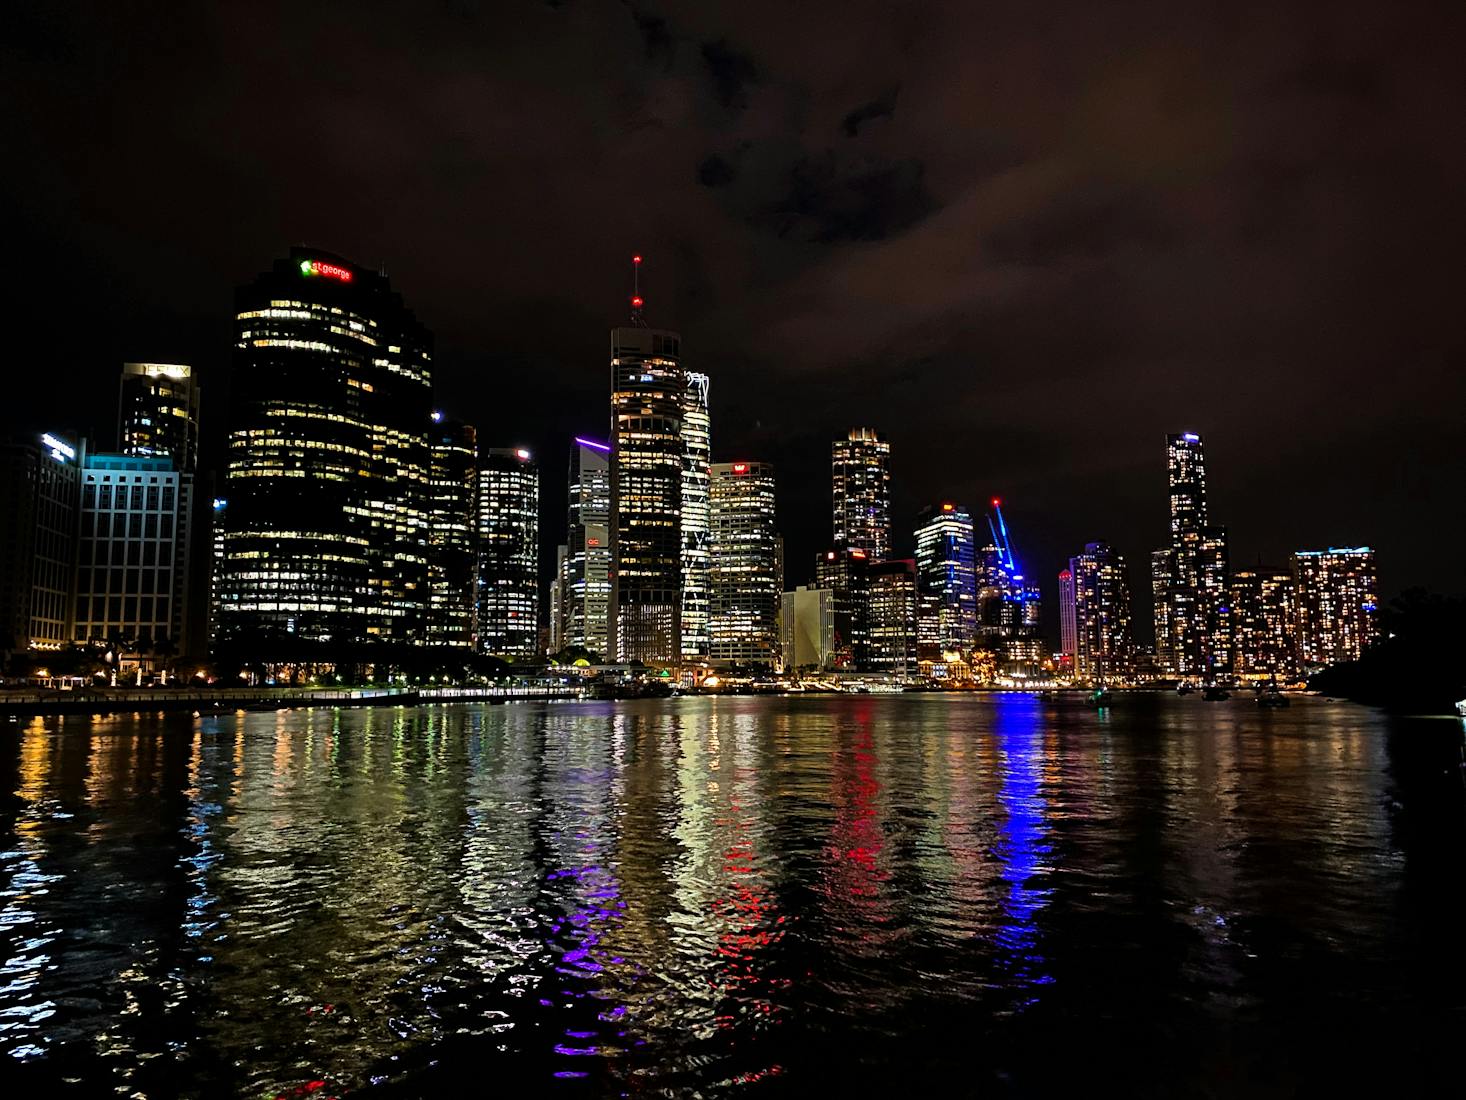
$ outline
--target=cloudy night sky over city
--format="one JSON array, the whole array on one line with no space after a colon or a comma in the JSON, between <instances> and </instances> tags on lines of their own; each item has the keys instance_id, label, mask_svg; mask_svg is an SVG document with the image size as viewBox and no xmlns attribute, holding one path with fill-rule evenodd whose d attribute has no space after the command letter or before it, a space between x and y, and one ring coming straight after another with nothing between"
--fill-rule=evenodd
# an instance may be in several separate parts
<instances>
[{"instance_id":1,"label":"cloudy night sky over city","mask_svg":"<svg viewBox=\"0 0 1466 1100\"><path fill-rule=\"evenodd\" d=\"M1166 540L1165 433L1195 430L1206 438L1213 520L1230 528L1234 567L1331 544L1376 546L1383 596L1413 585L1463 591L1466 373L1459 300L1465 239L1461 4L1113 3L559 3L20 3L8 7L0 55L10 348L0 427L76 429L110 440L121 361L193 362L202 375L205 433L218 435L225 412L233 291L300 242L381 267L434 336L438 405L477 426L484 445L532 447L546 468L546 543L560 534L565 456L572 434L605 436L609 418L608 327L625 320L632 252L643 253L647 320L682 332L686 365L711 374L713 459L775 462L792 588L829 538L829 440L861 423L891 438L897 548L908 554L915 511L934 500L1003 497L1020 561L1052 597L1054 573L1088 540L1107 539L1126 555L1140 596L1148 551Z\"/></svg>"}]
</instances>

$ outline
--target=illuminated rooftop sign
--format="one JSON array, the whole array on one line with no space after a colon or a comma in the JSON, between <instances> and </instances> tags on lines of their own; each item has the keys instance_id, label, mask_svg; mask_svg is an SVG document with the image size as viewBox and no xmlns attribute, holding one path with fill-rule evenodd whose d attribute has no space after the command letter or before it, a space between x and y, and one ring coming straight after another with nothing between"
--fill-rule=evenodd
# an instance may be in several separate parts
<instances>
[{"instance_id":1,"label":"illuminated rooftop sign","mask_svg":"<svg viewBox=\"0 0 1466 1100\"><path fill-rule=\"evenodd\" d=\"M1192 433L1185 433L1182 437L1185 442L1199 442L1199 435Z\"/></svg>"},{"instance_id":2,"label":"illuminated rooftop sign","mask_svg":"<svg viewBox=\"0 0 1466 1100\"><path fill-rule=\"evenodd\" d=\"M323 276L347 283L352 281L352 272L347 268L340 265L322 261L302 260L299 265L302 276Z\"/></svg>"},{"instance_id":3,"label":"illuminated rooftop sign","mask_svg":"<svg viewBox=\"0 0 1466 1100\"><path fill-rule=\"evenodd\" d=\"M41 443L49 449L51 459L62 462L76 460L76 451L73 446L49 433L41 435Z\"/></svg>"},{"instance_id":4,"label":"illuminated rooftop sign","mask_svg":"<svg viewBox=\"0 0 1466 1100\"><path fill-rule=\"evenodd\" d=\"M742 475L747 473L749 468L748 463L734 463L731 467L733 475Z\"/></svg>"},{"instance_id":5,"label":"illuminated rooftop sign","mask_svg":"<svg viewBox=\"0 0 1466 1100\"><path fill-rule=\"evenodd\" d=\"M521 448L515 450L515 455L521 460L528 461L531 457L531 453L526 449Z\"/></svg>"}]
</instances>

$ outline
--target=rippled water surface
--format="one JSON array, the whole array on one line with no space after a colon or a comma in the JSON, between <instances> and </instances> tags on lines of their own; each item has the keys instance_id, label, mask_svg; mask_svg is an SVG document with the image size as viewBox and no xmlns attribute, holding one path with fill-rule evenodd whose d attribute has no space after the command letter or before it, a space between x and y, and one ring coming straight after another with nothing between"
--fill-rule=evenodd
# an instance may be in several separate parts
<instances>
[{"instance_id":1,"label":"rippled water surface","mask_svg":"<svg viewBox=\"0 0 1466 1100\"><path fill-rule=\"evenodd\" d=\"M1064 1087L1108 1094L1303 1095L1378 1086L1456 1085L1466 1000L1459 721L1398 718L1310 699L1284 711L1161 697L1120 698L1108 713L1024 696L708 700L44 720L0 726L0 1077L52 1091L121 1096L802 1095L1036 1095Z\"/></svg>"}]
</instances>

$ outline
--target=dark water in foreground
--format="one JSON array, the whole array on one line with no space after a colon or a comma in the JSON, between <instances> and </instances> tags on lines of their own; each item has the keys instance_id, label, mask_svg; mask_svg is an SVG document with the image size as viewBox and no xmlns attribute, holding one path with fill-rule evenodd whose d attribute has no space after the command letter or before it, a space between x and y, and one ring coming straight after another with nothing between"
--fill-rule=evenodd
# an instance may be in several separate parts
<instances>
[{"instance_id":1,"label":"dark water in foreground","mask_svg":"<svg viewBox=\"0 0 1466 1100\"><path fill-rule=\"evenodd\" d=\"M750 699L39 721L0 728L0 1078L53 1093L165 1096L386 1095L1031 1095L1081 1087L1087 1094L1292 1095L1436 1084L1456 1090L1466 1006L1460 721L1388 718L1367 709L1305 700L1282 712L1178 698L1121 698L1109 713L1024 697L906 697Z\"/></svg>"}]
</instances>

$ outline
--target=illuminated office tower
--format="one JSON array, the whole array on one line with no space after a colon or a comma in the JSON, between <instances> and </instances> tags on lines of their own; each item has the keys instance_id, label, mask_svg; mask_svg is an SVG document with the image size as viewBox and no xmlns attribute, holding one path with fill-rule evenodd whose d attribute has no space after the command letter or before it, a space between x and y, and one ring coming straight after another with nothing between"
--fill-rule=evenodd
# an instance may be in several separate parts
<instances>
[{"instance_id":1,"label":"illuminated office tower","mask_svg":"<svg viewBox=\"0 0 1466 1100\"><path fill-rule=\"evenodd\" d=\"M1241 679L1290 679L1296 674L1296 646L1294 636L1296 617L1295 581L1290 573L1258 570L1237 571L1231 578L1229 601L1235 673Z\"/></svg>"},{"instance_id":2,"label":"illuminated office tower","mask_svg":"<svg viewBox=\"0 0 1466 1100\"><path fill-rule=\"evenodd\" d=\"M1059 609L1061 640L1061 657L1066 656L1072 665L1077 652L1077 612L1075 584L1073 570L1065 569L1058 574L1059 590Z\"/></svg>"},{"instance_id":3,"label":"illuminated office tower","mask_svg":"<svg viewBox=\"0 0 1466 1100\"><path fill-rule=\"evenodd\" d=\"M890 446L873 428L850 428L847 438L835 440L832 447L833 543L836 549L860 549L873 561L883 560L890 554L891 540L890 478L889 466Z\"/></svg>"},{"instance_id":4,"label":"illuminated office tower","mask_svg":"<svg viewBox=\"0 0 1466 1100\"><path fill-rule=\"evenodd\" d=\"M426 635L429 644L470 649L475 643L475 622L477 553L476 547L477 442L474 427L433 413L429 434L430 467L428 493L429 608Z\"/></svg>"},{"instance_id":5,"label":"illuminated office tower","mask_svg":"<svg viewBox=\"0 0 1466 1100\"><path fill-rule=\"evenodd\" d=\"M188 649L193 641L187 634L193 478L174 469L172 458L90 453L82 462L82 493L73 638L78 643L118 643L120 652L134 656L129 665L150 668Z\"/></svg>"},{"instance_id":6,"label":"illuminated office tower","mask_svg":"<svg viewBox=\"0 0 1466 1100\"><path fill-rule=\"evenodd\" d=\"M633 325L611 330L612 404L612 573L608 647L614 660L677 666L681 659L683 449L682 420L687 379L680 365L680 336L675 332L643 327L640 297L633 299Z\"/></svg>"},{"instance_id":7,"label":"illuminated office tower","mask_svg":"<svg viewBox=\"0 0 1466 1100\"><path fill-rule=\"evenodd\" d=\"M480 653L522 661L539 658L539 474L529 451L522 448L494 448L483 451L479 460L477 510L478 584L477 611Z\"/></svg>"},{"instance_id":8,"label":"illuminated office tower","mask_svg":"<svg viewBox=\"0 0 1466 1100\"><path fill-rule=\"evenodd\" d=\"M431 338L382 274L317 251L298 248L238 293L226 480L221 496L228 500L219 583L219 635L265 648L286 634L313 641L423 643L429 600L427 552Z\"/></svg>"},{"instance_id":9,"label":"illuminated office tower","mask_svg":"<svg viewBox=\"0 0 1466 1100\"><path fill-rule=\"evenodd\" d=\"M682 590L681 615L682 658L689 661L704 660L709 652L708 616L709 612L708 574L710 543L708 492L710 460L709 377L705 374L687 370L682 412L683 467L681 511L682 548Z\"/></svg>"},{"instance_id":10,"label":"illuminated office tower","mask_svg":"<svg viewBox=\"0 0 1466 1100\"><path fill-rule=\"evenodd\" d=\"M864 550L847 548L827 551L816 556L815 587L832 591L834 616L833 669L863 669L868 658L867 601L867 584L870 559Z\"/></svg>"},{"instance_id":11,"label":"illuminated office tower","mask_svg":"<svg viewBox=\"0 0 1466 1100\"><path fill-rule=\"evenodd\" d=\"M566 571L567 544L559 544L556 548L556 560L549 591L548 609L549 621L548 628L549 640L546 652L550 654L559 654L566 647L564 627L565 602L563 592L563 583Z\"/></svg>"},{"instance_id":12,"label":"illuminated office tower","mask_svg":"<svg viewBox=\"0 0 1466 1100\"><path fill-rule=\"evenodd\" d=\"M1156 613L1157 625L1167 629L1166 641L1157 638L1157 657L1167 672L1181 677L1211 680L1231 674L1231 663L1227 603L1227 538L1225 528L1210 525L1207 503L1205 458L1201 437L1191 432L1167 436L1170 536L1168 568L1159 572L1156 557L1152 558L1152 592L1163 587L1165 611Z\"/></svg>"},{"instance_id":13,"label":"illuminated office tower","mask_svg":"<svg viewBox=\"0 0 1466 1100\"><path fill-rule=\"evenodd\" d=\"M560 571L561 647L579 646L605 659L608 652L608 612L610 599L612 554L610 534L611 493L610 448L602 443L578 437L572 443L569 471L569 510L564 562Z\"/></svg>"},{"instance_id":14,"label":"illuminated office tower","mask_svg":"<svg viewBox=\"0 0 1466 1100\"><path fill-rule=\"evenodd\" d=\"M974 530L971 515L963 506L948 503L926 508L919 516L916 534L916 558L918 609L918 644L925 658L935 659L942 654L966 651L976 639L976 592Z\"/></svg>"},{"instance_id":15,"label":"illuminated office tower","mask_svg":"<svg viewBox=\"0 0 1466 1100\"><path fill-rule=\"evenodd\" d=\"M1073 579L1076 628L1075 672L1078 676L1099 683L1122 681L1132 673L1134 657L1130 617L1130 595L1124 559L1105 542L1086 544L1084 553L1070 560L1069 571Z\"/></svg>"},{"instance_id":16,"label":"illuminated office tower","mask_svg":"<svg viewBox=\"0 0 1466 1100\"><path fill-rule=\"evenodd\" d=\"M774 470L770 464L755 462L712 464L710 484L711 551L710 570L710 659L722 663L775 667L780 624L779 540L776 527Z\"/></svg>"},{"instance_id":17,"label":"illuminated office tower","mask_svg":"<svg viewBox=\"0 0 1466 1100\"><path fill-rule=\"evenodd\" d=\"M190 365L183 364L125 363L122 370L119 393L118 451L123 454L144 457L169 457L178 472L192 474L198 465L200 392Z\"/></svg>"},{"instance_id":18,"label":"illuminated office tower","mask_svg":"<svg viewBox=\"0 0 1466 1100\"><path fill-rule=\"evenodd\" d=\"M1156 667L1164 673L1175 672L1174 640L1171 624L1172 598L1171 593L1174 570L1174 552L1168 547L1153 551L1150 556L1151 582Z\"/></svg>"},{"instance_id":19,"label":"illuminated office tower","mask_svg":"<svg viewBox=\"0 0 1466 1100\"><path fill-rule=\"evenodd\" d=\"M1203 675L1209 680L1229 677L1233 672L1232 637L1229 591L1230 564L1227 531L1225 527L1208 526L1201 529L1196 546L1197 605L1201 614L1200 640Z\"/></svg>"},{"instance_id":20,"label":"illuminated office tower","mask_svg":"<svg viewBox=\"0 0 1466 1100\"><path fill-rule=\"evenodd\" d=\"M0 439L0 561L0 660L28 650L53 650L68 645L72 639L78 527L81 498L80 472L85 453L84 443L58 433Z\"/></svg>"},{"instance_id":21,"label":"illuminated office tower","mask_svg":"<svg viewBox=\"0 0 1466 1100\"><path fill-rule=\"evenodd\" d=\"M1297 551L1293 556L1293 570L1296 586L1296 635L1300 660L1308 670L1357 659L1377 638L1378 589L1374 551L1368 547L1352 548L1331 548L1325 551Z\"/></svg>"},{"instance_id":22,"label":"illuminated office tower","mask_svg":"<svg viewBox=\"0 0 1466 1100\"><path fill-rule=\"evenodd\" d=\"M917 602L915 561L898 559L874 563L867 572L865 597L866 657L861 667L874 671L893 674L903 678L913 675L917 666Z\"/></svg>"}]
</instances>

